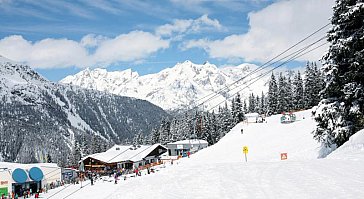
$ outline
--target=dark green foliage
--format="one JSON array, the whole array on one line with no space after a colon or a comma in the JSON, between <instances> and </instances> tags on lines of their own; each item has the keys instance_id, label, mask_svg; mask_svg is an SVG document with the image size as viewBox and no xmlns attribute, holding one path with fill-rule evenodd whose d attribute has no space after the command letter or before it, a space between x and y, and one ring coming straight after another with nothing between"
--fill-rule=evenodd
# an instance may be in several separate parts
<instances>
[{"instance_id":1,"label":"dark green foliage","mask_svg":"<svg viewBox=\"0 0 364 199\"><path fill-rule=\"evenodd\" d=\"M352 135L356 132L364 128L364 48L364 0L337 0L334 9L334 14L331 20L333 27L328 33L328 41L331 43L328 52L324 57L324 64L323 71L326 85L321 94L325 99L321 101L315 116L318 125L314 133L315 138L327 146L335 145L337 147L342 145Z\"/></svg>"}]
</instances>

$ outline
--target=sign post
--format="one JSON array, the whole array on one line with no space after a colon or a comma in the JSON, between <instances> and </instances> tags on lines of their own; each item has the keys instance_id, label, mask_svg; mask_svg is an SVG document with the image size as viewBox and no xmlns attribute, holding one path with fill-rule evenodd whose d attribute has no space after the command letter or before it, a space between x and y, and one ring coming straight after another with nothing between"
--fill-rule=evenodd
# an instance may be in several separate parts
<instances>
[{"instance_id":1,"label":"sign post","mask_svg":"<svg viewBox=\"0 0 364 199\"><path fill-rule=\"evenodd\" d=\"M287 153L281 153L281 160L286 160L287 158Z\"/></svg>"},{"instance_id":2,"label":"sign post","mask_svg":"<svg viewBox=\"0 0 364 199\"><path fill-rule=\"evenodd\" d=\"M243 152L245 156L245 160L247 163L247 159L248 147L246 146L243 147Z\"/></svg>"}]
</instances>

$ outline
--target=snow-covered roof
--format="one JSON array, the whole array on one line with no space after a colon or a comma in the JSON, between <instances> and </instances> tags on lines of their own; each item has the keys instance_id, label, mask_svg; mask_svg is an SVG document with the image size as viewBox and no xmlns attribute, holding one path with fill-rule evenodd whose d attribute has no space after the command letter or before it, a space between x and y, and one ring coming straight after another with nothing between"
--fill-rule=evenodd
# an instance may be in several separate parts
<instances>
[{"instance_id":1,"label":"snow-covered roof","mask_svg":"<svg viewBox=\"0 0 364 199\"><path fill-rule=\"evenodd\" d=\"M19 163L5 162L0 162L0 168L14 169L18 168L27 169L31 169L33 167L58 167L57 164L53 163L40 163L24 164Z\"/></svg>"},{"instance_id":2,"label":"snow-covered roof","mask_svg":"<svg viewBox=\"0 0 364 199\"><path fill-rule=\"evenodd\" d=\"M257 117L260 115L257 113L249 113L245 114L245 117Z\"/></svg>"},{"instance_id":3,"label":"snow-covered roof","mask_svg":"<svg viewBox=\"0 0 364 199\"><path fill-rule=\"evenodd\" d=\"M170 144L208 144L208 142L204 140L192 139L190 140L184 140L178 141L171 143L167 143Z\"/></svg>"},{"instance_id":4,"label":"snow-covered roof","mask_svg":"<svg viewBox=\"0 0 364 199\"><path fill-rule=\"evenodd\" d=\"M124 146L126 145L114 145L113 147L106 151L102 153L98 153L86 156L87 157L82 158L82 160L84 160L90 157L106 163L110 163L128 161L132 161L134 162L139 161L146 157L155 149L159 146L166 148L159 144L155 144L153 145L140 145L136 146L130 145Z\"/></svg>"}]
</instances>

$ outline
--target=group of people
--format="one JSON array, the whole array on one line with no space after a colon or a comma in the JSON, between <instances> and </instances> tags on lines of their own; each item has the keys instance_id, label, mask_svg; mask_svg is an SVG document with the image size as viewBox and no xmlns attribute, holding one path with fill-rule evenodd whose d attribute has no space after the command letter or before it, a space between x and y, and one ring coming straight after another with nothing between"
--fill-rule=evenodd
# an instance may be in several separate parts
<instances>
[{"instance_id":1,"label":"group of people","mask_svg":"<svg viewBox=\"0 0 364 199\"><path fill-rule=\"evenodd\" d=\"M41 191L42 190L34 192L30 189L26 189L26 190L21 189L18 193L12 192L11 191L11 196L9 193L8 197L4 196L6 195L4 194L1 195L1 199L12 199L29 198L34 195L34 198L39 198L39 195Z\"/></svg>"}]
</instances>

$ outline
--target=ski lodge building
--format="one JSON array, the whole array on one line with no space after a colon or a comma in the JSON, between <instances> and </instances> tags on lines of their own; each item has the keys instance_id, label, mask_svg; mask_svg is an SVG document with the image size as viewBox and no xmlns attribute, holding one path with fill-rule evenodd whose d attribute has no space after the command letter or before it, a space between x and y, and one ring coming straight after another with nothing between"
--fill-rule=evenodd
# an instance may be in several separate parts
<instances>
[{"instance_id":1,"label":"ski lodge building","mask_svg":"<svg viewBox=\"0 0 364 199\"><path fill-rule=\"evenodd\" d=\"M208 146L208 142L204 140L200 140L195 139L191 140L184 140L171 143L168 143L167 145L168 151L168 155L171 156L180 156L185 157L187 152L191 152L192 153L197 152L197 151L207 147Z\"/></svg>"},{"instance_id":2,"label":"ski lodge building","mask_svg":"<svg viewBox=\"0 0 364 199\"><path fill-rule=\"evenodd\" d=\"M28 190L34 193L46 187L49 187L50 183L55 185L61 182L61 168L54 163L46 163L24 164L4 162L0 162L0 196L3 194L8 197L12 195L12 192L20 197L23 193L23 191Z\"/></svg>"},{"instance_id":3,"label":"ski lodge building","mask_svg":"<svg viewBox=\"0 0 364 199\"><path fill-rule=\"evenodd\" d=\"M248 113L243 116L245 116L245 120L243 120L247 123L261 123L265 121L265 118L261 115L257 113Z\"/></svg>"},{"instance_id":4,"label":"ski lodge building","mask_svg":"<svg viewBox=\"0 0 364 199\"><path fill-rule=\"evenodd\" d=\"M153 145L137 145L139 146L131 145L127 146L117 145L114 146L105 152L93 154L82 158L80 162L83 162L84 168L85 170L89 170L101 172L108 170L113 170L119 168L132 169L136 167L143 166L160 161L160 155L166 152L167 148L159 144L155 144Z\"/></svg>"}]
</instances>

